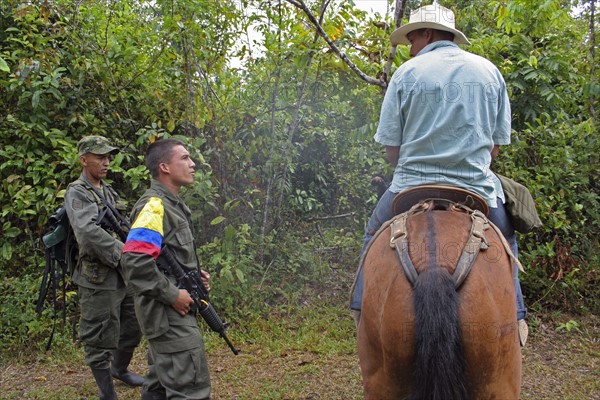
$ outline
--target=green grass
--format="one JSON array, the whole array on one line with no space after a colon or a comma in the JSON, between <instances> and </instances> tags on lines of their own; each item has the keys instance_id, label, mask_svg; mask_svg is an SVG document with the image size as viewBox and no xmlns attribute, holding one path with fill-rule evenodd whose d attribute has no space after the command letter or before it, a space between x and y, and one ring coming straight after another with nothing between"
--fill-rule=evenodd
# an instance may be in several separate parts
<instances>
[{"instance_id":1,"label":"green grass","mask_svg":"<svg viewBox=\"0 0 600 400\"><path fill-rule=\"evenodd\" d=\"M305 399L318 397L353 399L362 392L357 358L355 352L354 324L346 309L325 304L315 304L294 309L287 306L268 307L260 313L247 312L243 321L238 320L229 328L228 336L241 353L236 357L220 337L200 321L204 335L213 386L213 399ZM95 384L84 362L82 348L71 342L69 326L59 331L50 352L24 351L14 358L6 353L1 366L2 370L0 399L70 399L93 398L97 396ZM132 370L143 374L146 370L145 357L146 343L142 342L135 355ZM120 400L139 399L140 389L117 384L118 395Z\"/></svg>"},{"instance_id":2,"label":"green grass","mask_svg":"<svg viewBox=\"0 0 600 400\"><path fill-rule=\"evenodd\" d=\"M273 400L344 399L351 400L363 398L356 345L354 324L343 302L322 301L314 302L306 299L297 305L266 305L260 310L239 310L228 333L231 340L241 351L236 357L217 334L209 331L205 323L199 322L204 334L213 388L213 400ZM597 398L600 391L600 320L593 315L583 316L556 314L530 313L531 336L523 353L523 381L521 398L535 400L560 398L578 400ZM0 399L76 400L97 398L97 390L90 372L84 364L82 349L70 341L70 326L59 331L50 352L40 351L42 343L9 354L5 353L0 366ZM131 369L143 375L146 371L146 345L144 341L135 354ZM141 390L116 383L119 400L139 399ZM557 329L572 320L578 321L578 329Z\"/></svg>"}]
</instances>

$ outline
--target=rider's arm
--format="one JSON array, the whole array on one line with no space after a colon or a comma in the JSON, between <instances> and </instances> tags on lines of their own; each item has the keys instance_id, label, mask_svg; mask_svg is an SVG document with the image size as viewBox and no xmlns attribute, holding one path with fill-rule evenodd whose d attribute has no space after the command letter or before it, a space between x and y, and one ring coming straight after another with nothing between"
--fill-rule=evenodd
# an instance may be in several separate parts
<instances>
[{"instance_id":1,"label":"rider's arm","mask_svg":"<svg viewBox=\"0 0 600 400\"><path fill-rule=\"evenodd\" d=\"M500 146L496 144L493 148L491 152L492 162L498 155L500 150Z\"/></svg>"},{"instance_id":2,"label":"rider's arm","mask_svg":"<svg viewBox=\"0 0 600 400\"><path fill-rule=\"evenodd\" d=\"M395 167L398 164L400 146L385 146L386 152L386 157L389 162Z\"/></svg>"}]
</instances>

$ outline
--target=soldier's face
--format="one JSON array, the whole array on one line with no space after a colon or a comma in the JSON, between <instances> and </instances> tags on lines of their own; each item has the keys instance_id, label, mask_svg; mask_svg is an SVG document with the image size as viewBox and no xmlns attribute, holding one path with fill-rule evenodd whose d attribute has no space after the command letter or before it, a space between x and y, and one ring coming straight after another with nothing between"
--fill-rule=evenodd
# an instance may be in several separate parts
<instances>
[{"instance_id":1,"label":"soldier's face","mask_svg":"<svg viewBox=\"0 0 600 400\"><path fill-rule=\"evenodd\" d=\"M163 164L162 168L166 168L165 171L168 171L169 178L172 184L178 187L191 184L194 182L195 168L195 164L192 160L188 151L182 146L178 145L172 148L170 161Z\"/></svg>"},{"instance_id":2,"label":"soldier's face","mask_svg":"<svg viewBox=\"0 0 600 400\"><path fill-rule=\"evenodd\" d=\"M84 170L85 175L93 182L97 182L102 179L106 178L110 163L111 159L111 154L98 154L88 153L79 157Z\"/></svg>"}]
</instances>

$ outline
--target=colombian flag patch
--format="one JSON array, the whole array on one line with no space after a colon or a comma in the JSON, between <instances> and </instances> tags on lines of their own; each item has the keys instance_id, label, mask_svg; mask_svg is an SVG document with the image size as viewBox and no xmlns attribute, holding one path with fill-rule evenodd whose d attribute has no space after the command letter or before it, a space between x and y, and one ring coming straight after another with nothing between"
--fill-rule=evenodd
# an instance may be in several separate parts
<instances>
[{"instance_id":1,"label":"colombian flag patch","mask_svg":"<svg viewBox=\"0 0 600 400\"><path fill-rule=\"evenodd\" d=\"M152 256L155 260L159 256L164 234L163 228L164 207L161 198L151 197L145 205L132 226L123 249L123 253L131 252L147 254Z\"/></svg>"}]
</instances>

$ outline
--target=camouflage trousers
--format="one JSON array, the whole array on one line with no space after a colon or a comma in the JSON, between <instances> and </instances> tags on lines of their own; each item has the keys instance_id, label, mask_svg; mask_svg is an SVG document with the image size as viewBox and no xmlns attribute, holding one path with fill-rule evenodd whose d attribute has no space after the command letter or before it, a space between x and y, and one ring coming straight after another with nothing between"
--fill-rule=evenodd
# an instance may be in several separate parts
<instances>
[{"instance_id":1,"label":"camouflage trousers","mask_svg":"<svg viewBox=\"0 0 600 400\"><path fill-rule=\"evenodd\" d=\"M86 364L94 369L103 369L109 367L113 351L118 349L127 352L132 352L139 343L142 336L134 308L133 293L131 289L125 287L114 290L91 289L80 286L78 291L81 314L80 323L80 339L84 346Z\"/></svg>"},{"instance_id":2,"label":"camouflage trousers","mask_svg":"<svg viewBox=\"0 0 600 400\"><path fill-rule=\"evenodd\" d=\"M192 399L197 400L210 399L211 387L207 360L203 340L194 315L190 314L182 318L174 324L175 320L171 320L170 328L164 335L148 340L149 346L148 362L149 372L145 378L144 391L162 393L169 400L176 400Z\"/></svg>"}]
</instances>

